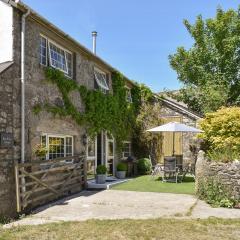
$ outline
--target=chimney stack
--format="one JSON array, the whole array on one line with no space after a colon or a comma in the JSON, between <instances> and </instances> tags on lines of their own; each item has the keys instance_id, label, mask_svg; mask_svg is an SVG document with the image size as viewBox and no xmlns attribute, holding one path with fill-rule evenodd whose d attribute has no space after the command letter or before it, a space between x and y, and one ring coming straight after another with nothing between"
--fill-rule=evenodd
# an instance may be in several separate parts
<instances>
[{"instance_id":1,"label":"chimney stack","mask_svg":"<svg viewBox=\"0 0 240 240\"><path fill-rule=\"evenodd\" d=\"M94 55L96 55L96 44L97 32L96 31L92 31L92 46Z\"/></svg>"}]
</instances>

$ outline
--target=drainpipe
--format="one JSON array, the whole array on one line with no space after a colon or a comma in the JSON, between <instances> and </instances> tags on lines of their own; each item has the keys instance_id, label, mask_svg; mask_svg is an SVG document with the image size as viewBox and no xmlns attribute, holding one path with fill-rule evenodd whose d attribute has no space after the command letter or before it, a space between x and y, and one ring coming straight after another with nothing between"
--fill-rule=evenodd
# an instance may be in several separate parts
<instances>
[{"instance_id":1,"label":"drainpipe","mask_svg":"<svg viewBox=\"0 0 240 240\"><path fill-rule=\"evenodd\" d=\"M24 14L22 15L21 28L21 162L24 163L25 161L25 27L26 17L30 14L30 10L28 8L28 11Z\"/></svg>"},{"instance_id":2,"label":"drainpipe","mask_svg":"<svg viewBox=\"0 0 240 240\"><path fill-rule=\"evenodd\" d=\"M26 17L30 14L30 10L28 8L28 11L24 14L22 15L21 28L21 163L24 163L25 161L25 23ZM25 179L23 176L21 179L21 184L24 185L25 185ZM25 192L26 190L26 186L22 187L22 192Z\"/></svg>"}]
</instances>

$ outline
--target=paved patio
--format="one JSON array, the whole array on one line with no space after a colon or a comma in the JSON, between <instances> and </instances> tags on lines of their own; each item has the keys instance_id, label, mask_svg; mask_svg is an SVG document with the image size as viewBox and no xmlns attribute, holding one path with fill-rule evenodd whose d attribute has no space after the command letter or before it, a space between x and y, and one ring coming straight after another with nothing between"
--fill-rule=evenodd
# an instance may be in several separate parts
<instances>
[{"instance_id":1,"label":"paved patio","mask_svg":"<svg viewBox=\"0 0 240 240\"><path fill-rule=\"evenodd\" d=\"M32 215L15 222L7 225L6 227L9 227L19 225L31 225L63 221L81 221L91 219L125 219L123 218L134 219L161 218L206 218L210 217L229 218L240 218L240 210L238 209L212 208L202 201L198 200L194 196L190 195L166 193L140 192L113 190L106 190L102 191L84 191L80 193L37 209Z\"/></svg>"}]
</instances>

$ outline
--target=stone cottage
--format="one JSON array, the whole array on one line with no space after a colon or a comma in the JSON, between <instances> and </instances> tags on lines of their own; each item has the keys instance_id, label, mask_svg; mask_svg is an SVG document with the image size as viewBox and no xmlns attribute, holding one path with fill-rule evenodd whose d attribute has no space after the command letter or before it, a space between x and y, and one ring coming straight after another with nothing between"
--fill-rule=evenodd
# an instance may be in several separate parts
<instances>
[{"instance_id":1,"label":"stone cottage","mask_svg":"<svg viewBox=\"0 0 240 240\"><path fill-rule=\"evenodd\" d=\"M46 102L61 107L63 103L60 91L53 85L45 83L45 68L49 67L60 70L70 81L74 81L90 90L98 89L104 93L112 92L112 73L116 70L96 55L96 52L91 52L79 43L20 1L16 0L0 0L0 22L5 24L0 24L0 151L0 215L16 216L16 201L19 205L20 199L24 199L23 208L33 202L28 199L31 192L25 189L33 183L24 180L19 182L15 179L23 179L24 174L35 181L33 188L40 191L48 189L60 197L62 192L57 192L41 180L46 175L49 167L39 163L40 169L34 174L42 174L40 179L29 174L28 170L34 171L35 167L24 165L34 159L34 148L39 144L46 146L48 150L41 160L46 162L55 161L53 159L70 158L75 155L83 155L87 157L84 161L84 174L94 175L97 164L105 164L109 174L115 175L116 162L132 155L131 140L127 138L123 145L123 149L121 153L116 154L115 140L110 133L102 132L94 139L88 137L85 127L79 125L69 117L57 117L46 111L41 111L36 115L33 110L35 106ZM175 120L195 126L198 116L171 100L165 98L160 100L162 107L161 117L165 117L166 121ZM73 91L70 97L76 108L81 112L85 111L83 102L78 93ZM178 154L183 154L187 145L186 135L177 137L176 141ZM125 76L127 96L126 101L132 102L131 89L135 84ZM165 135L163 156L169 155L171 146L170 141L171 136ZM77 180L74 172L66 178L72 180ZM19 177L15 167L23 170ZM70 160L68 172L72 169ZM62 171L63 167L61 165L58 169ZM39 200L39 195L34 196ZM96 31L92 35L96 37ZM24 187L18 187L19 183Z\"/></svg>"},{"instance_id":2,"label":"stone cottage","mask_svg":"<svg viewBox=\"0 0 240 240\"><path fill-rule=\"evenodd\" d=\"M89 89L100 89L103 93L112 92L112 81L111 76L114 68L42 17L20 1L11 1L0 0L0 20L1 24L0 29L0 115L0 200L0 215L9 215L14 216L16 212L16 193L14 174L14 162L29 162L33 157L33 150L36 145L42 143L50 150L46 154L45 159L52 159L76 155L86 154L88 173L93 175L97 164L105 164L108 169L109 174L114 174L116 161L115 152L115 141L110 134L103 132L97 136L95 140L88 139L85 128L78 125L70 117L58 118L45 111L41 112L37 115L32 112L35 105L47 102L57 105L62 105L61 94L55 86L48 84L44 84L45 76L45 67L49 66L63 72L70 81L75 81ZM78 93L72 92L71 99L79 111L84 111L84 107ZM126 139L122 156L126 159L131 153L131 143ZM134 84L126 78L127 101L131 101L130 87Z\"/></svg>"}]
</instances>

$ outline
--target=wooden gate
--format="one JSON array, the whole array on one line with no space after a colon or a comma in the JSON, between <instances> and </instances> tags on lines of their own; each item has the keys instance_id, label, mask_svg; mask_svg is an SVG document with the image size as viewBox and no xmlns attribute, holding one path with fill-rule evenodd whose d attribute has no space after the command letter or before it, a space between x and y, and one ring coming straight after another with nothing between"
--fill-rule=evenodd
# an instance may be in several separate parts
<instances>
[{"instance_id":1,"label":"wooden gate","mask_svg":"<svg viewBox=\"0 0 240 240\"><path fill-rule=\"evenodd\" d=\"M30 210L35 207L49 202L60 197L68 195L75 192L81 191L84 187L86 183L86 165L85 156L68 156L70 157L58 158L53 160L45 161L37 161L25 163L16 163L15 166L16 191L17 207L18 212L26 211Z\"/></svg>"}]
</instances>

